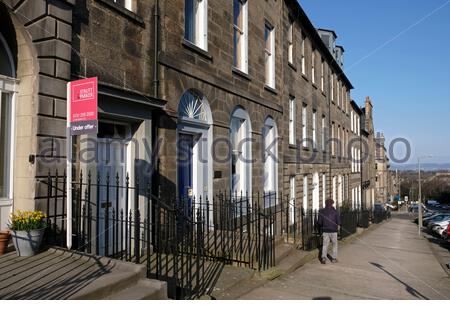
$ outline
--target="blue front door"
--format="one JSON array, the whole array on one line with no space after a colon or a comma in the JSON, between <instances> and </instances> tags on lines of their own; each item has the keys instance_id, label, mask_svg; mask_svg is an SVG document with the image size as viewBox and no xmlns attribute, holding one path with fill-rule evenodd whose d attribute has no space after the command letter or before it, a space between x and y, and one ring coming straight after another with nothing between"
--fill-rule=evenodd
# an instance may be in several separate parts
<instances>
[{"instance_id":1,"label":"blue front door","mask_svg":"<svg viewBox=\"0 0 450 320\"><path fill-rule=\"evenodd\" d=\"M192 162L193 152L193 147L194 143L192 135L184 134L179 134L178 139L178 194L181 200L190 202L193 195L193 166Z\"/></svg>"}]
</instances>

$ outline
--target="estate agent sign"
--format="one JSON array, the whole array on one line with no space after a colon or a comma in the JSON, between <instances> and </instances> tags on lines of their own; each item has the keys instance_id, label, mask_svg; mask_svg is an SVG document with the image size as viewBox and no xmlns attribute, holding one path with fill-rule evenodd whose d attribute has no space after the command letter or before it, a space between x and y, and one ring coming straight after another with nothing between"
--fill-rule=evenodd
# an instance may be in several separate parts
<instances>
[{"instance_id":1,"label":"estate agent sign","mask_svg":"<svg viewBox=\"0 0 450 320\"><path fill-rule=\"evenodd\" d=\"M98 134L98 82L97 77L93 77L67 83L67 113L66 154L67 164L66 168L67 172L66 191L67 225L66 237L67 247L70 249L72 245L72 147L72 136L87 134Z\"/></svg>"},{"instance_id":2,"label":"estate agent sign","mask_svg":"<svg viewBox=\"0 0 450 320\"><path fill-rule=\"evenodd\" d=\"M97 77L93 78L90 78L69 82L70 102L69 106L70 112L70 133L72 136L84 134L98 134L98 122L97 111L98 107L97 88Z\"/></svg>"}]
</instances>

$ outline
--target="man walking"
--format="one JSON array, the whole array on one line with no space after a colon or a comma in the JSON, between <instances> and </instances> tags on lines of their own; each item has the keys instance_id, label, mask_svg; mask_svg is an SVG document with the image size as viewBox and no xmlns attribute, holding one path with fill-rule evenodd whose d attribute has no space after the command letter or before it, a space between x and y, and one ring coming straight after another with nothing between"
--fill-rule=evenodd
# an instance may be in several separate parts
<instances>
[{"instance_id":1,"label":"man walking","mask_svg":"<svg viewBox=\"0 0 450 320\"><path fill-rule=\"evenodd\" d=\"M330 199L326 199L326 208L319 210L318 225L321 229L323 234L323 243L321 259L321 264L326 264L327 259L328 247L331 240L333 247L331 257L331 263L337 263L338 239L337 240L338 229L341 223L340 220L340 215L338 211L333 207L334 200Z\"/></svg>"}]
</instances>

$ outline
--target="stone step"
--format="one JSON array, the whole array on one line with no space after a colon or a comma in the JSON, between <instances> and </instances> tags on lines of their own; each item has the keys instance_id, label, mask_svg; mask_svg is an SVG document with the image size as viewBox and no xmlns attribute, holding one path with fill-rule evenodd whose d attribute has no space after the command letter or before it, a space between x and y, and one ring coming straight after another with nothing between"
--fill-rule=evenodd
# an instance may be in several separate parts
<instances>
[{"instance_id":1,"label":"stone step","mask_svg":"<svg viewBox=\"0 0 450 320\"><path fill-rule=\"evenodd\" d=\"M148 279L142 279L133 285L127 288L105 297L106 300L167 300L167 283L156 280Z\"/></svg>"}]
</instances>

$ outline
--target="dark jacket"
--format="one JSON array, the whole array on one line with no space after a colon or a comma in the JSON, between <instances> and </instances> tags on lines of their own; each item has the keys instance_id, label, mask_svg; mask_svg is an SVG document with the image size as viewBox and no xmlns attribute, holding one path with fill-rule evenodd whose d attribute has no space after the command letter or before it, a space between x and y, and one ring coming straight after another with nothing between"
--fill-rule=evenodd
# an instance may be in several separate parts
<instances>
[{"instance_id":1,"label":"dark jacket","mask_svg":"<svg viewBox=\"0 0 450 320\"><path fill-rule=\"evenodd\" d=\"M327 233L334 233L338 232L338 227L341 223L340 219L340 215L339 213L334 207L330 206L320 210L319 212L318 223L319 227L320 227L322 232Z\"/></svg>"}]
</instances>

